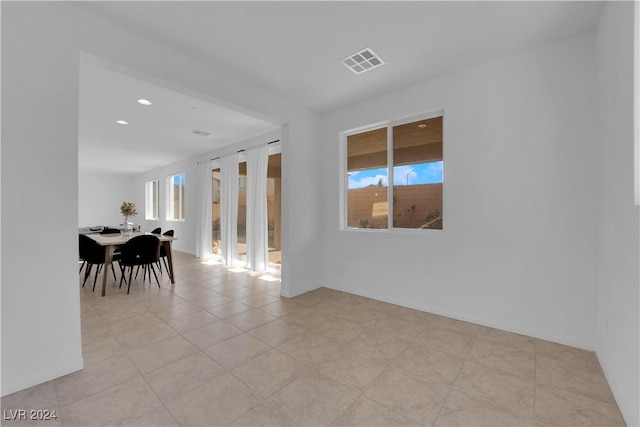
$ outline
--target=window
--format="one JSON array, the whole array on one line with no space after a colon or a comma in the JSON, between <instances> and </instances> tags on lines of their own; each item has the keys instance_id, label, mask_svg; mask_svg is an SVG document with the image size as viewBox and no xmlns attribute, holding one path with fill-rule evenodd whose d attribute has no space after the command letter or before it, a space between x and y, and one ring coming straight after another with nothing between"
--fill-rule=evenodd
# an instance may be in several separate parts
<instances>
[{"instance_id":1,"label":"window","mask_svg":"<svg viewBox=\"0 0 640 427\"><path fill-rule=\"evenodd\" d=\"M150 220L159 220L159 180L153 180L145 182L145 219Z\"/></svg>"},{"instance_id":2,"label":"window","mask_svg":"<svg viewBox=\"0 0 640 427\"><path fill-rule=\"evenodd\" d=\"M185 218L184 200L185 182L185 174L183 173L182 173L167 177L167 220L183 221Z\"/></svg>"},{"instance_id":3,"label":"window","mask_svg":"<svg viewBox=\"0 0 640 427\"><path fill-rule=\"evenodd\" d=\"M268 241L269 267L280 271L282 258L281 250L281 153L269 155L267 174L267 185Z\"/></svg>"},{"instance_id":4,"label":"window","mask_svg":"<svg viewBox=\"0 0 640 427\"><path fill-rule=\"evenodd\" d=\"M442 229L443 159L442 127L443 117L439 116L421 120L391 124L370 130L346 134L346 179L345 216L344 221L347 229Z\"/></svg>"},{"instance_id":5,"label":"window","mask_svg":"<svg viewBox=\"0 0 640 427\"><path fill-rule=\"evenodd\" d=\"M219 167L212 170L212 229L212 254L222 256L221 243L221 196L220 192L221 188L221 172Z\"/></svg>"},{"instance_id":6,"label":"window","mask_svg":"<svg viewBox=\"0 0 640 427\"><path fill-rule=\"evenodd\" d=\"M267 245L269 264L269 269L276 273L281 269L282 257L282 245L281 230L282 226L281 199L281 157L279 145L270 146L267 168L266 192L267 214L266 222L267 228ZM238 202L236 235L237 239L237 255L239 261L246 261L247 255L247 232L247 186L252 184L248 183L247 163L241 155L238 162ZM221 256L223 251L221 237L221 213L224 209L224 203L221 199L221 170L216 163L212 171L212 254Z\"/></svg>"},{"instance_id":7,"label":"window","mask_svg":"<svg viewBox=\"0 0 640 427\"><path fill-rule=\"evenodd\" d=\"M247 179L247 161L243 161L238 164L239 177L238 186L239 184L238 193L237 226L237 255L239 260L246 262L247 258L246 229L247 209L247 189L245 184Z\"/></svg>"}]
</instances>

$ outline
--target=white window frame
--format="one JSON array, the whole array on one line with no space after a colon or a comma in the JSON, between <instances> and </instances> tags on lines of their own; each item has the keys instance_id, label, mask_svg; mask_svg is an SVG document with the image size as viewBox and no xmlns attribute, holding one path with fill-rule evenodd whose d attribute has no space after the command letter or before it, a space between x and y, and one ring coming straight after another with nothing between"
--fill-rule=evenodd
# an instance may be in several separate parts
<instances>
[{"instance_id":1,"label":"white window frame","mask_svg":"<svg viewBox=\"0 0 640 427\"><path fill-rule=\"evenodd\" d=\"M159 220L159 182L158 178L153 180L147 181L145 183L145 220ZM155 200L155 211L154 208L154 198Z\"/></svg>"},{"instance_id":2,"label":"white window frame","mask_svg":"<svg viewBox=\"0 0 640 427\"><path fill-rule=\"evenodd\" d=\"M340 214L339 223L339 230L349 232L415 234L419 235L442 234L445 229L417 229L393 227L393 203L387 203L388 207L387 216L388 220L387 229L352 228L348 226L348 181L347 158L347 137L361 133L387 127L387 169L388 173L387 194L387 201L393 200L393 184L394 180L393 171L393 127L422 120L426 120L442 116L443 122L442 148L443 152L443 173L442 218L446 217L445 208L446 187L444 186L446 170L444 166L444 159L446 155L445 132L445 109L438 109L427 112L404 117L397 119L375 123L341 132L339 136L340 150L339 164L340 172L339 182L340 190L339 210Z\"/></svg>"},{"instance_id":3,"label":"white window frame","mask_svg":"<svg viewBox=\"0 0 640 427\"><path fill-rule=\"evenodd\" d=\"M167 188L166 192L167 196L166 209L167 207L166 216L167 221L185 222L184 205L184 199L186 188L186 177L184 172L181 172L168 176L166 180ZM179 199L179 209L178 218L173 218L174 212L174 188L173 181L176 176L182 176L182 180L184 183L182 187L181 197Z\"/></svg>"}]
</instances>

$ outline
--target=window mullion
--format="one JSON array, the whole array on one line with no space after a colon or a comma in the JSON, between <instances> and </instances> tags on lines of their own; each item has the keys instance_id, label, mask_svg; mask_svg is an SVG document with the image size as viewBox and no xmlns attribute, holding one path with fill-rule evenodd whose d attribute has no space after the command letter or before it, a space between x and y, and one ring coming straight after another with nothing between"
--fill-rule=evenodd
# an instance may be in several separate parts
<instances>
[{"instance_id":1,"label":"window mullion","mask_svg":"<svg viewBox=\"0 0 640 427\"><path fill-rule=\"evenodd\" d=\"M391 125L387 125L387 174L388 178L387 187L387 204L388 210L387 229L393 229L393 218L394 213L393 208L393 184L394 180L393 155L393 128Z\"/></svg>"}]
</instances>

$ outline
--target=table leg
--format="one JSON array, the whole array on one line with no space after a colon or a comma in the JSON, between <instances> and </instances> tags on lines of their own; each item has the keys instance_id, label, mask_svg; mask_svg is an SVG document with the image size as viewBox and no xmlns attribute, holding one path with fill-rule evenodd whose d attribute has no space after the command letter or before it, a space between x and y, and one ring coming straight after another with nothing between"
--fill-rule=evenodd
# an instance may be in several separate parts
<instances>
[{"instance_id":1,"label":"table leg","mask_svg":"<svg viewBox=\"0 0 640 427\"><path fill-rule=\"evenodd\" d=\"M175 284L174 271L173 266L171 245L171 241L162 241L163 244L167 255L170 279L172 284Z\"/></svg>"},{"instance_id":2,"label":"table leg","mask_svg":"<svg viewBox=\"0 0 640 427\"><path fill-rule=\"evenodd\" d=\"M105 262L103 267L102 290L102 296L104 297L106 294L106 287L108 274L111 267L112 262L113 258L114 246L109 245L105 247Z\"/></svg>"}]
</instances>

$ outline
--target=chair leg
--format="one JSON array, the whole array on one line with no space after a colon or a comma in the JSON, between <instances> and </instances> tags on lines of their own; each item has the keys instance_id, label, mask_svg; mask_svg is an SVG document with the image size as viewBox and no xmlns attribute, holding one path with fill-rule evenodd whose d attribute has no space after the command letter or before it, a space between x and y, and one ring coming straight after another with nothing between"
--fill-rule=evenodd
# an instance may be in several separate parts
<instances>
[{"instance_id":1,"label":"chair leg","mask_svg":"<svg viewBox=\"0 0 640 427\"><path fill-rule=\"evenodd\" d=\"M96 282L97 282L97 278L101 269L102 268L98 268L96 271L94 278L94 282L92 292L95 292Z\"/></svg>"},{"instance_id":2,"label":"chair leg","mask_svg":"<svg viewBox=\"0 0 640 427\"><path fill-rule=\"evenodd\" d=\"M121 281L120 279L119 289L121 288L122 284L123 280L126 285L127 283L127 281L125 277L125 271L126 267L121 265L119 262L119 266L121 273Z\"/></svg>"},{"instance_id":3,"label":"chair leg","mask_svg":"<svg viewBox=\"0 0 640 427\"><path fill-rule=\"evenodd\" d=\"M114 281L117 281L117 279L115 271L113 264L112 262L111 266L112 274L113 272Z\"/></svg>"},{"instance_id":4,"label":"chair leg","mask_svg":"<svg viewBox=\"0 0 640 427\"><path fill-rule=\"evenodd\" d=\"M124 266L121 264L118 266L120 267L121 275L121 279L119 283L119 288L120 290L123 282L124 281L126 285L125 272L126 266Z\"/></svg>"},{"instance_id":5,"label":"chair leg","mask_svg":"<svg viewBox=\"0 0 640 427\"><path fill-rule=\"evenodd\" d=\"M130 287L132 280L133 266L130 266L129 282L128 284L127 291L127 295L129 295Z\"/></svg>"},{"instance_id":6,"label":"chair leg","mask_svg":"<svg viewBox=\"0 0 640 427\"><path fill-rule=\"evenodd\" d=\"M93 266L92 264L88 264L86 268L85 269L85 275L82 287L84 287L86 283L86 281L89 276L91 272L91 270Z\"/></svg>"},{"instance_id":7,"label":"chair leg","mask_svg":"<svg viewBox=\"0 0 640 427\"><path fill-rule=\"evenodd\" d=\"M136 271L135 279L137 280L138 273L140 268L140 267L138 264Z\"/></svg>"},{"instance_id":8,"label":"chair leg","mask_svg":"<svg viewBox=\"0 0 640 427\"><path fill-rule=\"evenodd\" d=\"M169 272L168 266L167 264L166 257L163 257L162 259L164 263L166 271Z\"/></svg>"},{"instance_id":9,"label":"chair leg","mask_svg":"<svg viewBox=\"0 0 640 427\"><path fill-rule=\"evenodd\" d=\"M85 267L86 263L86 262L87 261L83 260L81 265L80 266L79 273L81 272L83 267Z\"/></svg>"},{"instance_id":10,"label":"chair leg","mask_svg":"<svg viewBox=\"0 0 640 427\"><path fill-rule=\"evenodd\" d=\"M160 286L159 281L154 268L153 265L154 264L149 264L150 270L154 272L153 273L159 288L160 288ZM151 283L151 278L149 278L149 282Z\"/></svg>"}]
</instances>

